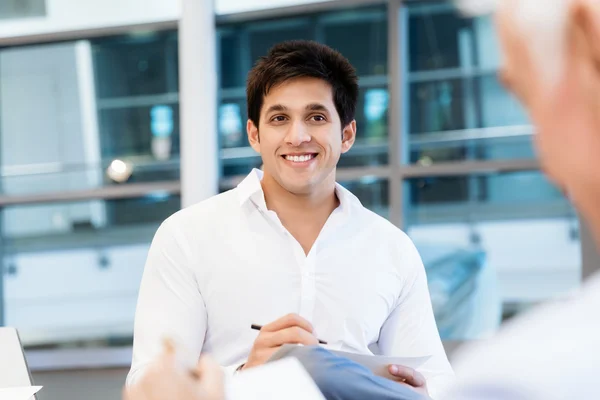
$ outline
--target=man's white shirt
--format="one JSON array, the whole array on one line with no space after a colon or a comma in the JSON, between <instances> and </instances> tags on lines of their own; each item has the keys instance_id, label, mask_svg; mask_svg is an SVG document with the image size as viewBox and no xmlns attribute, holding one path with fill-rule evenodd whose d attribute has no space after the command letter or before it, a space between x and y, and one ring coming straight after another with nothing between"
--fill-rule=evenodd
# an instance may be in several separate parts
<instances>
[{"instance_id":1,"label":"man's white shirt","mask_svg":"<svg viewBox=\"0 0 600 400\"><path fill-rule=\"evenodd\" d=\"M267 209L261 185L262 172L254 169L238 187L180 211L169 218L159 228L151 245L141 284L135 322L133 360L127 383L135 381L160 352L163 338L171 338L185 350L188 363L195 363L201 352L209 353L230 372L244 363L259 332L250 329L251 324L267 324L289 313L297 313L312 323L317 337L327 342L329 348L368 354L371 345L377 344L380 354L392 356L432 356L419 370L425 375L432 397L454 377L443 348L434 319L424 267L415 246L403 232L386 220L363 207L356 197L340 185L335 187L340 204L329 217L308 255L281 223L275 212Z\"/></svg>"}]
</instances>

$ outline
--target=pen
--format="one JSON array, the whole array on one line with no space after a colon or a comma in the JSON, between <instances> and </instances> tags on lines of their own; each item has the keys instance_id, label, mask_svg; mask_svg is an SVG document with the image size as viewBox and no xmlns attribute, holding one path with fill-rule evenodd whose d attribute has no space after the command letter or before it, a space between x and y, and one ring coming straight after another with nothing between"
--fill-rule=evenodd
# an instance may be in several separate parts
<instances>
[{"instance_id":1,"label":"pen","mask_svg":"<svg viewBox=\"0 0 600 400\"><path fill-rule=\"evenodd\" d=\"M251 329L260 331L262 329L262 325L251 324ZM327 344L327 342L322 340L318 339L318 342L321 344Z\"/></svg>"}]
</instances>

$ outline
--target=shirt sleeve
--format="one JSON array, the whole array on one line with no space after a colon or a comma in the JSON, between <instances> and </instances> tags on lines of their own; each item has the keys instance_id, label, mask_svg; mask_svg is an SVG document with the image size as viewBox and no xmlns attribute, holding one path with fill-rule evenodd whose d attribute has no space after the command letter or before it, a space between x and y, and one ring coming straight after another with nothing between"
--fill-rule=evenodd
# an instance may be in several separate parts
<instances>
[{"instance_id":1,"label":"shirt sleeve","mask_svg":"<svg viewBox=\"0 0 600 400\"><path fill-rule=\"evenodd\" d=\"M425 376L430 396L435 399L454 380L454 374L446 355L437 329L430 298L424 266L416 248L410 239L405 235L399 267L407 277L395 307L382 327L378 343L380 351L387 356L431 356L418 370Z\"/></svg>"},{"instance_id":2,"label":"shirt sleeve","mask_svg":"<svg viewBox=\"0 0 600 400\"><path fill-rule=\"evenodd\" d=\"M207 327L207 318L205 306L195 275L190 266L190 253L187 243L180 237L181 233L172 226L172 218L164 222L155 235L149 251L140 288L135 319L132 367L127 378L127 385L130 385L139 379L150 364L162 351L163 341L166 338L173 340L184 365L195 366L201 353Z\"/></svg>"}]
</instances>

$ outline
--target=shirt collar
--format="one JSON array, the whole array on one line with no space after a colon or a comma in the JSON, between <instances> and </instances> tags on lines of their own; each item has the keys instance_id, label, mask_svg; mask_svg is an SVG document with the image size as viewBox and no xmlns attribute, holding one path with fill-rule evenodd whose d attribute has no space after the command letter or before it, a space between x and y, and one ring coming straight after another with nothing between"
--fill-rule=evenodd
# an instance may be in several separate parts
<instances>
[{"instance_id":1,"label":"shirt collar","mask_svg":"<svg viewBox=\"0 0 600 400\"><path fill-rule=\"evenodd\" d=\"M238 186L240 206L245 205L250 199L258 206L266 210L266 204L261 184L261 180L263 179L263 171L255 168L250 173ZM340 202L339 208L342 213L348 215L350 212L353 206L362 206L358 198L348 190L338 183L336 183L336 194Z\"/></svg>"},{"instance_id":2,"label":"shirt collar","mask_svg":"<svg viewBox=\"0 0 600 400\"><path fill-rule=\"evenodd\" d=\"M261 194L264 202L264 195L262 190L261 181L263 177L263 171L255 168L250 173L243 181L239 183L237 187L239 192L239 197L240 205L244 205L247 201L254 197Z\"/></svg>"}]
</instances>

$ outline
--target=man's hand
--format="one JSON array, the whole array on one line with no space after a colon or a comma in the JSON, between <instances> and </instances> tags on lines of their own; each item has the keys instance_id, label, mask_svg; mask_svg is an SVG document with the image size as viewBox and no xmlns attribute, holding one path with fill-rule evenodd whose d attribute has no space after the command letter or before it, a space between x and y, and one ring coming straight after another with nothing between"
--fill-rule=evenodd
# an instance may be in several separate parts
<instances>
[{"instance_id":1,"label":"man's hand","mask_svg":"<svg viewBox=\"0 0 600 400\"><path fill-rule=\"evenodd\" d=\"M146 372L139 382L128 388L123 389L123 400L169 400L173 399L182 400L225 400L224 391L223 374L219 365L211 358L207 356L202 357L196 368L190 371L177 366L174 349L171 345L167 345L163 353Z\"/></svg>"},{"instance_id":2,"label":"man's hand","mask_svg":"<svg viewBox=\"0 0 600 400\"><path fill-rule=\"evenodd\" d=\"M423 375L417 371L409 367L398 365L390 365L388 369L389 369L390 374L394 376L398 382L398 383L406 385L410 387L417 392L428 397L429 395L426 384L426 381Z\"/></svg>"},{"instance_id":3,"label":"man's hand","mask_svg":"<svg viewBox=\"0 0 600 400\"><path fill-rule=\"evenodd\" d=\"M314 345L318 345L318 340L313 334L313 328L310 322L296 314L290 314L262 327L251 351L248 360L242 369L245 369L264 364L283 344L293 344Z\"/></svg>"}]
</instances>

